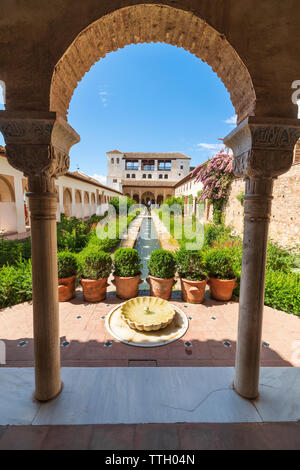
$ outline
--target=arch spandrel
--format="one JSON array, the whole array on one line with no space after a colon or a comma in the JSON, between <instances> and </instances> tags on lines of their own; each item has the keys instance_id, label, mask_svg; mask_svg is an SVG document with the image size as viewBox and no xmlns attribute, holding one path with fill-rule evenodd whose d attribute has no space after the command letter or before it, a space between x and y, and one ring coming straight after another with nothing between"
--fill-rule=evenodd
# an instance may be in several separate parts
<instances>
[{"instance_id":1,"label":"arch spandrel","mask_svg":"<svg viewBox=\"0 0 300 470\"><path fill-rule=\"evenodd\" d=\"M232 103L235 108L239 122L249 115L253 115L256 102L256 96L250 75L245 65L225 37L193 13L166 6L149 4L126 7L104 16L84 29L68 48L55 67L52 79L50 98L50 110L58 112L61 116L66 117L71 99L77 84L96 62L107 54L131 44L159 42L181 47L207 62L217 74L230 94Z\"/></svg>"}]
</instances>

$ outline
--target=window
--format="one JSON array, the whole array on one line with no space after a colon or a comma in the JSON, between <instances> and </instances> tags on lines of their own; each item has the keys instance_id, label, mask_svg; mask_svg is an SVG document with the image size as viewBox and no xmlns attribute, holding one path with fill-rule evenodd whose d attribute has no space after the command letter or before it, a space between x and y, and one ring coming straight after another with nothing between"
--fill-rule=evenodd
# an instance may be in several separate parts
<instances>
[{"instance_id":1,"label":"window","mask_svg":"<svg viewBox=\"0 0 300 470\"><path fill-rule=\"evenodd\" d=\"M117 158L117 164L119 164L119 158Z\"/></svg>"},{"instance_id":2,"label":"window","mask_svg":"<svg viewBox=\"0 0 300 470\"><path fill-rule=\"evenodd\" d=\"M139 165L138 160L127 160L126 163L126 170L137 170L139 169Z\"/></svg>"},{"instance_id":3,"label":"window","mask_svg":"<svg viewBox=\"0 0 300 470\"><path fill-rule=\"evenodd\" d=\"M166 173L164 176L164 179L168 179L168 175Z\"/></svg>"},{"instance_id":4,"label":"window","mask_svg":"<svg viewBox=\"0 0 300 470\"><path fill-rule=\"evenodd\" d=\"M114 164L114 158L111 158L111 163Z\"/></svg>"},{"instance_id":5,"label":"window","mask_svg":"<svg viewBox=\"0 0 300 470\"><path fill-rule=\"evenodd\" d=\"M159 179L163 179L163 175L161 173L159 176Z\"/></svg>"},{"instance_id":6,"label":"window","mask_svg":"<svg viewBox=\"0 0 300 470\"><path fill-rule=\"evenodd\" d=\"M163 171L171 171L171 161L167 160L163 160L159 161L158 165L158 169Z\"/></svg>"},{"instance_id":7,"label":"window","mask_svg":"<svg viewBox=\"0 0 300 470\"><path fill-rule=\"evenodd\" d=\"M136 175L134 174L132 174L132 178L136 178Z\"/></svg>"},{"instance_id":8,"label":"window","mask_svg":"<svg viewBox=\"0 0 300 470\"><path fill-rule=\"evenodd\" d=\"M128 174L127 173L126 178L130 178L130 174Z\"/></svg>"},{"instance_id":9,"label":"window","mask_svg":"<svg viewBox=\"0 0 300 470\"><path fill-rule=\"evenodd\" d=\"M143 174L143 179L146 179L146 174Z\"/></svg>"},{"instance_id":10,"label":"window","mask_svg":"<svg viewBox=\"0 0 300 470\"><path fill-rule=\"evenodd\" d=\"M148 179L152 179L152 175L150 174L148 174Z\"/></svg>"},{"instance_id":11,"label":"window","mask_svg":"<svg viewBox=\"0 0 300 470\"><path fill-rule=\"evenodd\" d=\"M181 164L180 169L183 170L183 165L182 166Z\"/></svg>"},{"instance_id":12,"label":"window","mask_svg":"<svg viewBox=\"0 0 300 470\"><path fill-rule=\"evenodd\" d=\"M117 179L113 179L113 183L118 183L118 180Z\"/></svg>"},{"instance_id":13,"label":"window","mask_svg":"<svg viewBox=\"0 0 300 470\"><path fill-rule=\"evenodd\" d=\"M155 167L154 160L143 160L142 163L142 170L147 171L154 171Z\"/></svg>"}]
</instances>

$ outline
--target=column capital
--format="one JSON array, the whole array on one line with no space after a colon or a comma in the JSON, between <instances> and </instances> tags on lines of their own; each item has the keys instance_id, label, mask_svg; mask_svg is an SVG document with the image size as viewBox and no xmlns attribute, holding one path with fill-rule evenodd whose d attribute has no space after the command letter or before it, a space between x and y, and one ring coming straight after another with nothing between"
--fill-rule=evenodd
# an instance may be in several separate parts
<instances>
[{"instance_id":1,"label":"column capital","mask_svg":"<svg viewBox=\"0 0 300 470\"><path fill-rule=\"evenodd\" d=\"M249 117L243 121L224 139L224 143L233 150L234 156L233 169L236 176L274 178L288 171L292 165L295 146L300 137L300 121L292 119Z\"/></svg>"},{"instance_id":2,"label":"column capital","mask_svg":"<svg viewBox=\"0 0 300 470\"><path fill-rule=\"evenodd\" d=\"M54 192L54 182L55 178L67 172L69 167L69 151L72 146L80 140L79 136L63 118L57 116L55 112L0 111L0 129L4 136L8 161L13 167L23 172L28 179L30 192Z\"/></svg>"}]
</instances>

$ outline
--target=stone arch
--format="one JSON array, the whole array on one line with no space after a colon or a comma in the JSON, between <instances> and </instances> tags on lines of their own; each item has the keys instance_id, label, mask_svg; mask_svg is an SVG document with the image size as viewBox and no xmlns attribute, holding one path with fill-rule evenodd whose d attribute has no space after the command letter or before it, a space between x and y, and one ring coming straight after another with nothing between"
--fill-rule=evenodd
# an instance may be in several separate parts
<instances>
[{"instance_id":1,"label":"stone arch","mask_svg":"<svg viewBox=\"0 0 300 470\"><path fill-rule=\"evenodd\" d=\"M148 4L142 4L122 8L102 17L91 24L78 35L65 52L54 68L50 92L50 110L55 111L61 116L66 117L71 99L77 84L96 62L107 54L131 44L158 42L162 42L183 48L200 58L209 65L219 77L228 91L240 123L245 117L254 114L256 96L251 77L247 68L235 50L223 35L193 13L167 6Z\"/></svg>"},{"instance_id":2,"label":"stone arch","mask_svg":"<svg viewBox=\"0 0 300 470\"><path fill-rule=\"evenodd\" d=\"M67 218L71 217L72 213L72 194L69 188L64 188L63 195L63 199L64 213Z\"/></svg>"},{"instance_id":3,"label":"stone arch","mask_svg":"<svg viewBox=\"0 0 300 470\"><path fill-rule=\"evenodd\" d=\"M14 190L11 183L10 183L9 179L2 175L0 175L0 202L15 202L15 195Z\"/></svg>"},{"instance_id":4,"label":"stone arch","mask_svg":"<svg viewBox=\"0 0 300 470\"><path fill-rule=\"evenodd\" d=\"M92 214L96 213L96 202L95 193L91 193L91 200Z\"/></svg>"},{"instance_id":5,"label":"stone arch","mask_svg":"<svg viewBox=\"0 0 300 470\"><path fill-rule=\"evenodd\" d=\"M157 198L157 204L161 205L163 202L163 195L158 195Z\"/></svg>"},{"instance_id":6,"label":"stone arch","mask_svg":"<svg viewBox=\"0 0 300 470\"><path fill-rule=\"evenodd\" d=\"M142 203L146 205L149 205L149 203L154 204L155 204L155 197L154 193L148 191L142 194Z\"/></svg>"}]
</instances>

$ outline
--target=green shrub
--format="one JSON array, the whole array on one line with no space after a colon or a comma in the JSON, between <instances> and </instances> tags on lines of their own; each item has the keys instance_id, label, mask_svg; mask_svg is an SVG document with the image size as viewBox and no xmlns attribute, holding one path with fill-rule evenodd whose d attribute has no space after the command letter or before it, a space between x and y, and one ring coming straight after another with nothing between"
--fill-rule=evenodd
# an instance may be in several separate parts
<instances>
[{"instance_id":1,"label":"green shrub","mask_svg":"<svg viewBox=\"0 0 300 470\"><path fill-rule=\"evenodd\" d=\"M138 275L141 271L141 262L138 251L134 249L130 248L119 248L114 255L114 272L115 276L122 277L133 277Z\"/></svg>"},{"instance_id":2,"label":"green shrub","mask_svg":"<svg viewBox=\"0 0 300 470\"><path fill-rule=\"evenodd\" d=\"M184 212L184 208L185 198L183 197L178 197L172 196L164 201L163 204L168 205L169 207L169 208L175 205L176 205L180 206L180 210L183 214Z\"/></svg>"},{"instance_id":3,"label":"green shrub","mask_svg":"<svg viewBox=\"0 0 300 470\"><path fill-rule=\"evenodd\" d=\"M4 308L18 304L32 299L32 288L31 265L31 260L27 261L20 261L14 266L3 266L0 270L0 308Z\"/></svg>"},{"instance_id":4,"label":"green shrub","mask_svg":"<svg viewBox=\"0 0 300 470\"><path fill-rule=\"evenodd\" d=\"M77 260L76 256L72 253L66 251L64 252L59 252L57 257L58 265L58 279L68 278L77 274L78 266Z\"/></svg>"},{"instance_id":5,"label":"green shrub","mask_svg":"<svg viewBox=\"0 0 300 470\"><path fill-rule=\"evenodd\" d=\"M122 197L115 197L111 199L109 204L113 206L118 216L121 212L124 216L126 213L127 215L130 208L131 207L137 203L132 199L125 196L124 197L120 196Z\"/></svg>"},{"instance_id":6,"label":"green shrub","mask_svg":"<svg viewBox=\"0 0 300 470\"><path fill-rule=\"evenodd\" d=\"M232 254L232 250L226 248L222 249L212 249L208 250L205 254L205 259L207 267L207 270L209 277L226 280L234 279L236 276L235 265L236 267L236 262Z\"/></svg>"},{"instance_id":7,"label":"green shrub","mask_svg":"<svg viewBox=\"0 0 300 470\"><path fill-rule=\"evenodd\" d=\"M83 267L83 277L87 279L94 280L102 279L104 278L108 278L112 270L112 260L109 254L102 251L91 253L85 257Z\"/></svg>"},{"instance_id":8,"label":"green shrub","mask_svg":"<svg viewBox=\"0 0 300 470\"><path fill-rule=\"evenodd\" d=\"M231 235L231 231L230 227L227 227L223 224L215 224L211 223L213 224L206 224L204 228L204 242L205 246L212 247L213 243L227 240L231 238L230 233Z\"/></svg>"},{"instance_id":9,"label":"green shrub","mask_svg":"<svg viewBox=\"0 0 300 470\"><path fill-rule=\"evenodd\" d=\"M154 277L164 279L169 279L175 277L176 265L176 261L175 257L172 252L165 250L160 249L152 252L148 266L149 266L149 274Z\"/></svg>"},{"instance_id":10,"label":"green shrub","mask_svg":"<svg viewBox=\"0 0 300 470\"><path fill-rule=\"evenodd\" d=\"M294 256L288 251L282 247L277 243L269 240L267 251L267 269L271 270L276 271L290 272L293 267L295 263Z\"/></svg>"},{"instance_id":11,"label":"green shrub","mask_svg":"<svg viewBox=\"0 0 300 470\"><path fill-rule=\"evenodd\" d=\"M15 265L16 263L22 259L23 251L21 242L5 240L1 240L0 245L0 267L5 265L7 264L11 265Z\"/></svg>"},{"instance_id":12,"label":"green shrub","mask_svg":"<svg viewBox=\"0 0 300 470\"><path fill-rule=\"evenodd\" d=\"M205 280L207 276L206 269L206 263L204 257L203 252L199 251L193 251L182 249L180 249L176 254L177 268L179 276L182 278L190 280L199 281Z\"/></svg>"},{"instance_id":13,"label":"green shrub","mask_svg":"<svg viewBox=\"0 0 300 470\"><path fill-rule=\"evenodd\" d=\"M265 296L265 305L290 313L300 316L300 274L292 272L288 273L281 271L273 271L268 269L266 273Z\"/></svg>"}]
</instances>

